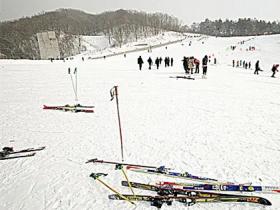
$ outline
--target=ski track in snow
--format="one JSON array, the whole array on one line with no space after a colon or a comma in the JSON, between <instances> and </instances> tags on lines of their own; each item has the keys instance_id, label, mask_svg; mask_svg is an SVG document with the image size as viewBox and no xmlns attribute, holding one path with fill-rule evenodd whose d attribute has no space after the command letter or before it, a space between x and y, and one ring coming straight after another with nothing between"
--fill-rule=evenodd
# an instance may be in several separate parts
<instances>
[{"instance_id":1,"label":"ski track in snow","mask_svg":"<svg viewBox=\"0 0 280 210\"><path fill-rule=\"evenodd\" d=\"M1 146L12 146L16 149L41 146L46 146L45 150L36 152L34 157L0 162L0 209L23 210L38 209L42 210L57 209L61 210L100 209L154 209L149 203L139 202L136 207L124 201L110 201L107 196L112 193L88 176L93 172L109 173L102 180L124 193L130 193L129 189L120 186L120 182L124 179L120 171L116 171L113 166L97 164L85 164L86 160L96 157L100 159L120 161L120 143L115 101L110 101L109 90L115 85L119 85L119 101L124 144L124 153L126 162L157 166L164 165L178 171L229 181L267 185L280 185L280 130L278 124L280 116L279 108L280 102L279 78L270 78L272 64L279 62L280 48L275 44L279 39L279 35L255 37L243 45L237 45L237 51L228 50L229 46L234 45L247 37L226 38L204 37L186 39L181 43L155 49L151 53L145 52L128 53L126 59L122 55L103 59L82 61L78 55L73 61L11 61L1 61L0 81L1 85L0 110L1 125L0 136ZM184 75L181 61L184 56L194 56L200 59L206 54L217 56L218 65L209 65L207 80L201 79L201 74L195 81L170 78L179 75ZM253 194L269 199L273 205L265 208L259 205L247 204L197 204L190 207L174 202L172 206L163 205L162 209L224 210L252 210L261 209L278 210L280 206L279 195L263 194ZM42 109L43 105L59 105L75 103L70 77L67 73L67 67L78 68L78 94L81 104L94 105L95 114L71 113ZM158 56L172 56L175 62L173 67L156 69L148 70L146 61L150 55L153 59ZM253 68L256 60L261 59L261 66L265 71L255 76L252 70L231 67L232 59L251 60ZM167 177L128 172L131 181L151 183L173 179ZM144 59L143 71L139 71L136 61L140 54ZM255 44L257 51L249 52L244 49ZM135 189L137 193L147 194L152 193ZM192 40L192 46L187 45Z\"/></svg>"}]
</instances>

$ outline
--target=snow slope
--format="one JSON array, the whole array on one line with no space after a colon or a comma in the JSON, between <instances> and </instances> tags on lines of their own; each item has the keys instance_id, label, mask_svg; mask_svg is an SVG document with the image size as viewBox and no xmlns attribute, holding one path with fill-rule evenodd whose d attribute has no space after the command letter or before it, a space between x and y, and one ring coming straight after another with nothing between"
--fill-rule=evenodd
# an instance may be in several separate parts
<instances>
[{"instance_id":1,"label":"snow slope","mask_svg":"<svg viewBox=\"0 0 280 210\"><path fill-rule=\"evenodd\" d=\"M85 164L87 160L96 157L100 159L120 161L120 144L115 101L110 101L109 90L115 85L119 85L119 100L126 162L158 166L163 165L173 168L177 171L187 171L196 175L243 183L250 182L263 185L280 185L280 130L278 125L280 116L280 87L279 72L274 79L270 77L272 63L279 63L280 47L280 35L255 37L232 52L229 48L248 37L228 38L202 37L188 38L180 43L155 49L150 53L143 51L103 59L82 61L79 55L72 61L54 61L0 60L0 78L1 90L0 105L1 133L0 137L1 147L12 146L17 149L47 145L46 150L39 152L32 158L4 161L0 161L0 210L18 210L57 209L61 210L100 209L155 209L147 203L139 203L136 208L127 202L107 200L110 192L88 176L93 172L101 172L110 174L102 179L123 193L129 193L129 189L120 186L120 182L124 179L120 171L114 170L113 166ZM184 80L169 78L179 75L184 75L181 61L184 56L194 56L200 59L206 54L216 56L218 65L209 64L208 79ZM75 104L70 77L66 72L69 67L78 69L79 103L96 106L94 114L60 112L42 109L43 104L52 105ZM191 207L186 207L178 202L170 206L163 206L162 209L227 210L247 210L264 209L262 206L249 204L197 204ZM154 58L160 56L172 56L175 62L173 67L148 70L146 59L150 56ZM232 59L249 60L253 65L258 58L264 71L257 76L253 74L253 70L247 70L231 67ZM131 181L146 182L173 180L163 177L130 172L128 175ZM273 205L265 209L277 210L280 208L280 195L256 194L270 200ZM140 54L145 60L143 71L139 71L136 61ZM246 51L246 47L256 45L256 51ZM144 191L134 190L138 193L148 194Z\"/></svg>"}]
</instances>

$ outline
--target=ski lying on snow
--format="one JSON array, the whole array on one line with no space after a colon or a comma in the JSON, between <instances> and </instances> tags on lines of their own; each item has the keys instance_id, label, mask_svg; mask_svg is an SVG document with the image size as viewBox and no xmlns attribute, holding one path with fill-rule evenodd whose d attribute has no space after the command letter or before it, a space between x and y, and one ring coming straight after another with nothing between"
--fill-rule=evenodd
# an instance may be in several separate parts
<instances>
[{"instance_id":1,"label":"ski lying on snow","mask_svg":"<svg viewBox=\"0 0 280 210\"><path fill-rule=\"evenodd\" d=\"M234 202L244 202L257 204L268 205L272 205L271 202L264 198L254 196L250 196L222 197L212 197L206 198L208 197L190 196L163 196L141 195L128 195L124 194L123 193L121 198L121 196L117 194L113 194L108 196L110 200L124 200L123 196L132 201L143 201L150 202L152 206L157 206L155 207L161 208L164 203L171 206L173 201L177 201L185 204L188 206L194 205L196 203L210 203L215 202L213 203Z\"/></svg>"},{"instance_id":2,"label":"ski lying on snow","mask_svg":"<svg viewBox=\"0 0 280 210\"><path fill-rule=\"evenodd\" d=\"M196 176L191 174L187 172L183 173L175 172L173 172L163 166L155 169L144 168L132 166L127 166L127 170L131 170L129 171L144 173L158 175L162 175L175 178L180 178L194 181L198 181L208 183L232 183L230 182L219 181L219 180L206 177Z\"/></svg>"},{"instance_id":3,"label":"ski lying on snow","mask_svg":"<svg viewBox=\"0 0 280 210\"><path fill-rule=\"evenodd\" d=\"M215 185L209 184L192 184L186 183L166 182L161 182L160 181L159 186L174 186L174 187L186 190L196 190L215 191L221 191L240 192L253 192L272 193L280 193L280 187L278 186L259 186L240 184L241 185L233 184L213 184Z\"/></svg>"},{"instance_id":4,"label":"ski lying on snow","mask_svg":"<svg viewBox=\"0 0 280 210\"><path fill-rule=\"evenodd\" d=\"M135 182L130 182L131 187L139 189L153 191L158 193L158 195L185 195L192 196L196 195L196 196L208 198L211 197L211 198L215 197L219 197L221 196L226 197L230 197L235 196L233 197L242 196L244 195L235 195L222 193L210 192L199 191L193 190L189 190L178 188L175 187L170 185L160 186L148 184L139 183ZM124 186L128 187L128 182L126 181L122 181L121 183L123 187Z\"/></svg>"},{"instance_id":5,"label":"ski lying on snow","mask_svg":"<svg viewBox=\"0 0 280 210\"><path fill-rule=\"evenodd\" d=\"M31 157L35 155L37 153L33 152L35 153L32 153L24 155L9 156L5 156L1 157L0 155L0 160L2 160L15 159L20 158Z\"/></svg>"},{"instance_id":6,"label":"ski lying on snow","mask_svg":"<svg viewBox=\"0 0 280 210\"><path fill-rule=\"evenodd\" d=\"M4 151L0 151L0 153L4 153L6 155L21 153L24 153L38 151L43 150L47 147L43 146L42 147L34 148L29 148L21 150L18 150L14 151L13 148L9 147L4 147L2 150Z\"/></svg>"},{"instance_id":7,"label":"ski lying on snow","mask_svg":"<svg viewBox=\"0 0 280 210\"><path fill-rule=\"evenodd\" d=\"M93 107L86 106L88 107L83 106L85 107L77 106L49 106L45 105L44 104L43 109L56 110L66 111L73 112L81 112L92 113L95 111L91 108Z\"/></svg>"}]
</instances>

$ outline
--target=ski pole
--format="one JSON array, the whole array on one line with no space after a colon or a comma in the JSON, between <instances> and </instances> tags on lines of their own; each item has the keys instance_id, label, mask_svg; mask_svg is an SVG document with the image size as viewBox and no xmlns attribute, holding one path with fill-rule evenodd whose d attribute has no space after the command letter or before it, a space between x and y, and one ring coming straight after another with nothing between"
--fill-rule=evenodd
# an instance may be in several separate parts
<instances>
[{"instance_id":1,"label":"ski pole","mask_svg":"<svg viewBox=\"0 0 280 210\"><path fill-rule=\"evenodd\" d=\"M75 96L75 100L77 97L77 96L75 88L74 81L72 75L70 71L70 67L68 70L68 74L70 75L72 86Z\"/></svg>"},{"instance_id":2,"label":"ski pole","mask_svg":"<svg viewBox=\"0 0 280 210\"><path fill-rule=\"evenodd\" d=\"M123 166L124 165L119 164L117 165L116 166L116 170L119 170L119 168L122 172L126 180L131 191L134 196L135 196L135 194L131 185L131 183L128 178L127 174Z\"/></svg>"},{"instance_id":3,"label":"ski pole","mask_svg":"<svg viewBox=\"0 0 280 210\"><path fill-rule=\"evenodd\" d=\"M106 176L109 174L99 173L94 173L90 174L90 177L94 178L93 179L98 181L113 192L115 193L125 200L134 205L136 204L130 200L126 197L124 196L116 190L114 189L110 186L104 182L98 177L102 176Z\"/></svg>"},{"instance_id":4,"label":"ski pole","mask_svg":"<svg viewBox=\"0 0 280 210\"><path fill-rule=\"evenodd\" d=\"M74 70L74 72L76 80L76 84L75 89L76 89L75 94L75 100L78 101L78 91L77 93L78 89L77 91L78 84L77 79L77 66Z\"/></svg>"},{"instance_id":5,"label":"ski pole","mask_svg":"<svg viewBox=\"0 0 280 210\"><path fill-rule=\"evenodd\" d=\"M97 158L93 158L95 159L91 159L86 162L87 163L91 163L89 162L95 163L110 164L115 165L120 164L124 166L124 165L127 166L131 166L145 168L151 168L155 169L158 167L154 166L150 166L137 164L124 163L111 161L100 160Z\"/></svg>"},{"instance_id":6,"label":"ski pole","mask_svg":"<svg viewBox=\"0 0 280 210\"><path fill-rule=\"evenodd\" d=\"M116 100L117 112L118 116L119 132L120 136L121 148L121 152L122 162L124 161L123 146L122 131L121 126L120 113L119 109L118 94L118 86L113 86L115 87L111 88L110 92L111 98L111 102L114 98L114 96L116 96Z\"/></svg>"}]
</instances>

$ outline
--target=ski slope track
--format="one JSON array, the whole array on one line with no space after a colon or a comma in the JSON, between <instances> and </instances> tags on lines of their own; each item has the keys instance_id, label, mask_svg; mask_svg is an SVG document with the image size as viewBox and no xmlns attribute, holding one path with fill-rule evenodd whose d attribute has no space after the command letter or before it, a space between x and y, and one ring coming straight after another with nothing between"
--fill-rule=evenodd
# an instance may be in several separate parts
<instances>
[{"instance_id":1,"label":"ski slope track","mask_svg":"<svg viewBox=\"0 0 280 210\"><path fill-rule=\"evenodd\" d=\"M58 61L0 60L0 117L1 121L0 136L0 148L7 146L20 150L24 148L46 146L46 149L37 153L32 157L0 161L0 210L61 210L156 209L145 202L139 202L136 207L125 201L113 201L108 199L108 195L112 193L98 182L88 176L92 173L108 173L102 180L125 194L131 193L129 189L120 185L124 178L120 170L115 170L113 166L102 164L84 164L89 159L96 158L114 161L121 161L120 144L116 102L110 100L110 89L117 84L124 148L124 161L130 163L159 166L164 165L177 171L239 183L252 183L253 185L280 186L280 127L280 73L276 72L276 78L270 78L272 64L280 63L280 35L270 36L221 38L203 36L197 37L188 37L182 42L154 49L150 52L144 51L95 60L88 59L82 60L80 54L72 60ZM280 194L242 193L246 195L261 196L271 201L272 206L264 207L260 205L243 203L207 204L200 203L190 207L174 202L172 206L163 205L162 209L223 210L255 210L259 209L280 210ZM207 54L217 58L217 64L213 65L213 58L208 67L207 79L201 79L201 75L195 75L196 80L177 79L171 77L185 76L182 63L183 56L194 56L200 60ZM85 105L95 105L94 113L74 113L55 110L43 110L43 105L76 104L68 69L77 67L78 95L79 103ZM153 183L161 181L183 182L177 179L128 171L128 176L131 181L146 183ZM165 68L163 63L158 71L153 64L152 70L148 70L147 60L150 55L153 60L159 56L174 57L174 66ZM252 70L232 67L232 59L251 61L253 68L256 61L260 59L260 65L263 70L259 75L254 75ZM141 55L144 61L143 71L138 70L137 59ZM147 194L148 192L135 189L136 194ZM256 51L247 51L248 46L255 46ZM230 45L237 45L236 50L230 50ZM250 39L242 45L237 43ZM132 49L128 47L123 51Z\"/></svg>"}]
</instances>

